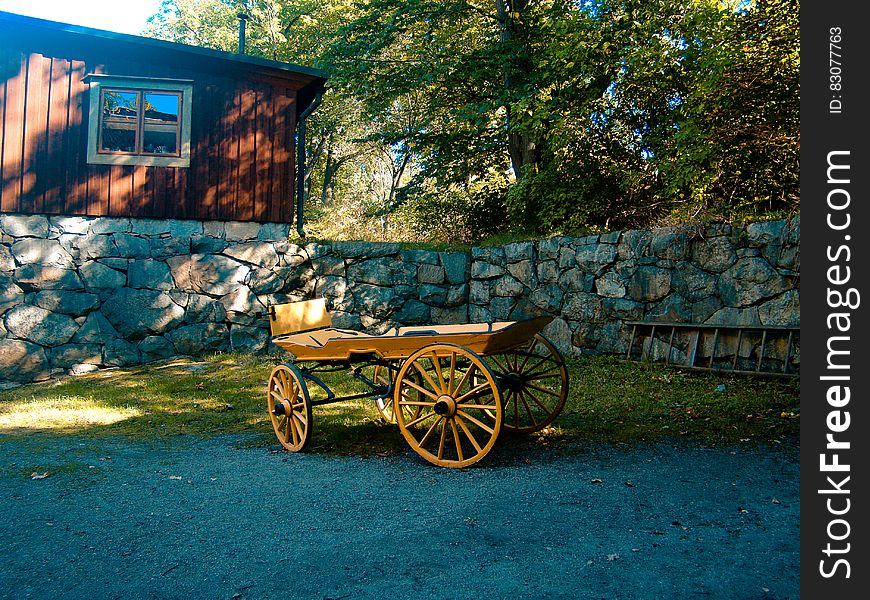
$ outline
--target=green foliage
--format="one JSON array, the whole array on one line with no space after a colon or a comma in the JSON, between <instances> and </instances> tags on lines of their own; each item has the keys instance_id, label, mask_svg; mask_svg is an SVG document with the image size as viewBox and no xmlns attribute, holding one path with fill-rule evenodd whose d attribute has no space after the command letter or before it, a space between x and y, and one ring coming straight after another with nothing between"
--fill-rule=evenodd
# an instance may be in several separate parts
<instances>
[{"instance_id":1,"label":"green foliage","mask_svg":"<svg viewBox=\"0 0 870 600\"><path fill-rule=\"evenodd\" d=\"M741 219L793 213L799 206L799 2L795 0L418 0L165 0L162 12L152 19L152 33L173 39L233 50L237 28L235 13L244 8L250 16L249 51L268 57L315 66L332 74L325 104L312 116L307 171L308 205L321 212L329 235L397 239L470 240L497 230L538 232L635 227L696 219Z\"/></svg>"}]
</instances>

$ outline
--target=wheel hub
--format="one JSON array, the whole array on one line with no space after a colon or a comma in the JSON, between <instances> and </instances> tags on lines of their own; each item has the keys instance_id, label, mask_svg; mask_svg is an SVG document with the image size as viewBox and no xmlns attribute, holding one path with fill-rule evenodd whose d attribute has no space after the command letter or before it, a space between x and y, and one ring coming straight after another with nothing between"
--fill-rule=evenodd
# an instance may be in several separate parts
<instances>
[{"instance_id":1,"label":"wheel hub","mask_svg":"<svg viewBox=\"0 0 870 600\"><path fill-rule=\"evenodd\" d=\"M275 404L273 413L277 416L291 415L293 411L291 403L287 399L282 399L280 402Z\"/></svg>"},{"instance_id":2,"label":"wheel hub","mask_svg":"<svg viewBox=\"0 0 870 600\"><path fill-rule=\"evenodd\" d=\"M522 389L525 384L525 379L523 375L516 373L505 373L500 378L499 382L502 388L506 391L512 391L516 392Z\"/></svg>"},{"instance_id":3,"label":"wheel hub","mask_svg":"<svg viewBox=\"0 0 870 600\"><path fill-rule=\"evenodd\" d=\"M453 416L456 412L456 403L453 397L448 395L442 395L436 402L434 406L434 412L441 416L448 417Z\"/></svg>"}]
</instances>

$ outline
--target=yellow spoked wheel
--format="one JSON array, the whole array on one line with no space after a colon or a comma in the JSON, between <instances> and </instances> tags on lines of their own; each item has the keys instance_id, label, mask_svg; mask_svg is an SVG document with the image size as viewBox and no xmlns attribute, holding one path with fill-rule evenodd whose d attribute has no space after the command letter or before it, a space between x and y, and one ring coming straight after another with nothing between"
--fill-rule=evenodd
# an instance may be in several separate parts
<instances>
[{"instance_id":1,"label":"yellow spoked wheel","mask_svg":"<svg viewBox=\"0 0 870 600\"><path fill-rule=\"evenodd\" d=\"M502 426L503 408L499 389L494 374L478 355L464 347L448 344L433 344L415 352L404 361L397 375L394 397L396 420L403 435L412 449L429 462L444 467L465 467L482 459L493 447Z\"/></svg>"},{"instance_id":2,"label":"yellow spoked wheel","mask_svg":"<svg viewBox=\"0 0 870 600\"><path fill-rule=\"evenodd\" d=\"M312 429L312 414L309 393L303 378L296 366L283 364L274 368L269 379L267 401L269 414L276 435L283 447L293 452L303 451L311 439Z\"/></svg>"},{"instance_id":3,"label":"yellow spoked wheel","mask_svg":"<svg viewBox=\"0 0 870 600\"><path fill-rule=\"evenodd\" d=\"M505 413L504 420L505 429L512 432L527 433L539 431L551 423L563 409L568 393L568 374L563 358L556 347L541 335L537 334L528 343L509 352L488 357L502 389Z\"/></svg>"}]
</instances>

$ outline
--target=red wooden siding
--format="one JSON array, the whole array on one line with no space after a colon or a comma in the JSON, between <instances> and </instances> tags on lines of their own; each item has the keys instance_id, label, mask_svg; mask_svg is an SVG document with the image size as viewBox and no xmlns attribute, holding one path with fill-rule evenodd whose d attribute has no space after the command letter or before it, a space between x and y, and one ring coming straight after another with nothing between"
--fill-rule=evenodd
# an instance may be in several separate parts
<instances>
[{"instance_id":1,"label":"red wooden siding","mask_svg":"<svg viewBox=\"0 0 870 600\"><path fill-rule=\"evenodd\" d=\"M182 66L146 64L122 53L119 57L46 53L8 47L0 49L0 205L2 212L269 221L292 221L294 205L294 135L298 82L263 79L252 81ZM194 80L191 132L190 168L94 165L86 164L88 85L81 81L87 73Z\"/></svg>"}]
</instances>

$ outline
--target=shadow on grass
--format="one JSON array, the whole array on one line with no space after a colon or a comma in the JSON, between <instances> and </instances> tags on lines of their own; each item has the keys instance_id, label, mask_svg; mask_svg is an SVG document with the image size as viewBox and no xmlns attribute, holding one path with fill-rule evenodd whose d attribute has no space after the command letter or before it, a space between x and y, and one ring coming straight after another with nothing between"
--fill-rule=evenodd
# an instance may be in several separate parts
<instances>
[{"instance_id":1,"label":"shadow on grass","mask_svg":"<svg viewBox=\"0 0 870 600\"><path fill-rule=\"evenodd\" d=\"M196 436L245 435L243 445L279 447L266 410L266 383L272 369L283 357L220 354L197 360L177 360L138 367L113 369L0 392L0 434L14 438L22 436L117 436L140 440L186 434ZM686 372L669 367L632 363L612 358L583 357L569 361L570 389L567 404L552 426L526 437L504 433L497 444L521 451L567 447L580 442L639 442L673 438L697 439L707 443L778 442L799 437L799 380L777 380ZM382 422L371 399L314 407L311 452L333 455L388 456L409 451L397 426ZM323 377L339 396L366 390L342 372Z\"/></svg>"}]
</instances>

